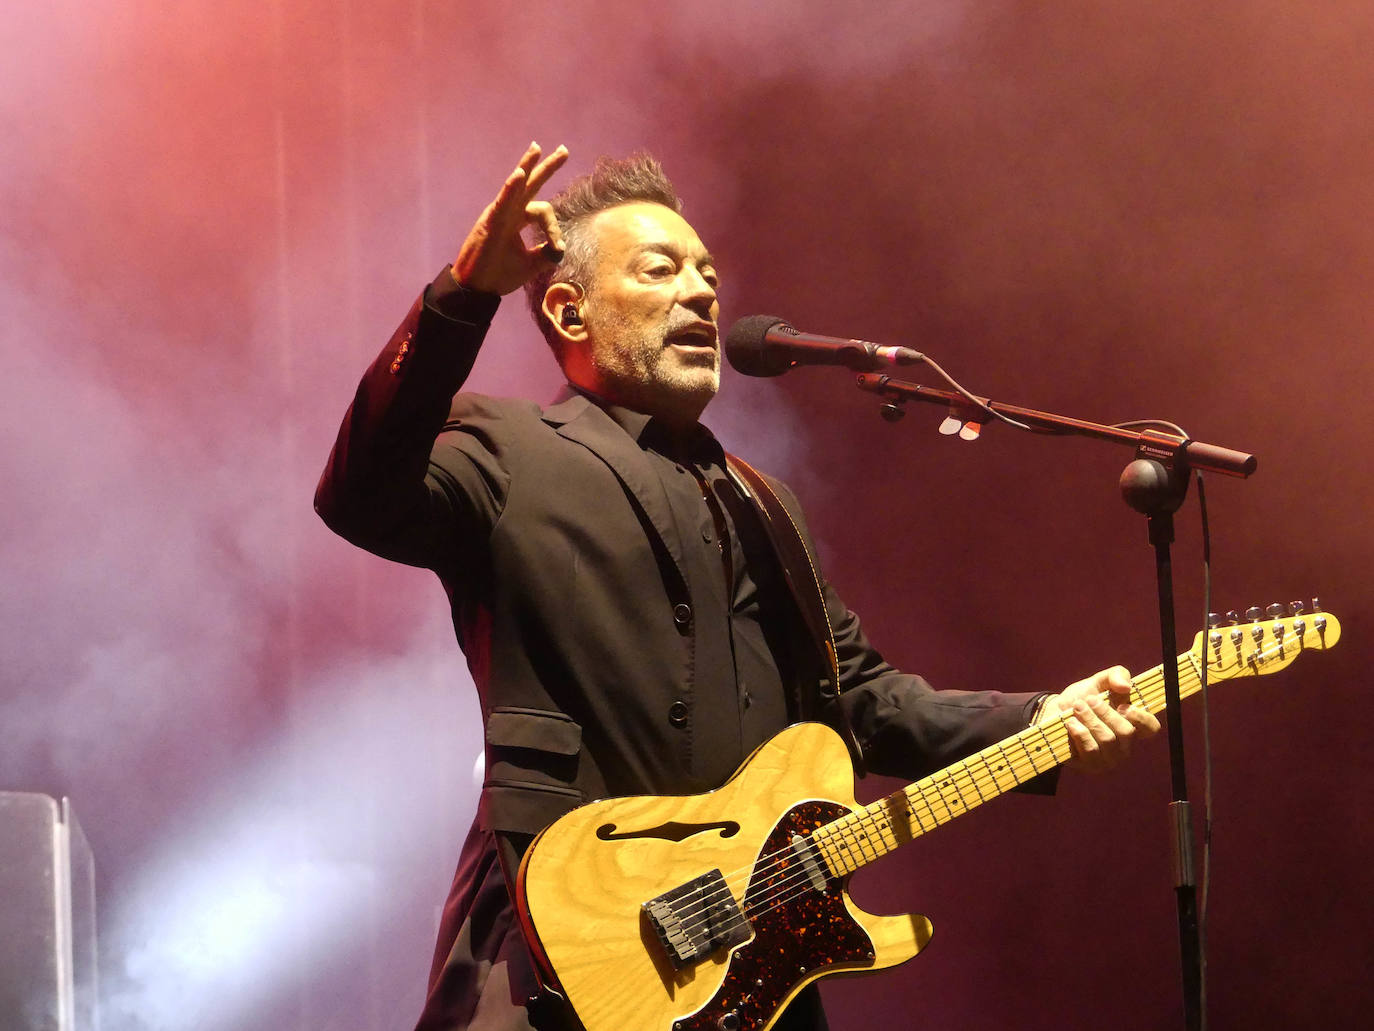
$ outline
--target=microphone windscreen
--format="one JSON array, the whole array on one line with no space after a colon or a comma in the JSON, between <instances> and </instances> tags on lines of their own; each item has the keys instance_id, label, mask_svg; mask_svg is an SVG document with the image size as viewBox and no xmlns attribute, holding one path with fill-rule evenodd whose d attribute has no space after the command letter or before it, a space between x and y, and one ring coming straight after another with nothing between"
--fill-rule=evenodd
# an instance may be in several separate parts
<instances>
[{"instance_id":1,"label":"microphone windscreen","mask_svg":"<svg viewBox=\"0 0 1374 1031\"><path fill-rule=\"evenodd\" d=\"M787 326L786 321L779 317L766 315L751 315L737 320L727 334L724 347L727 360L736 371L749 376L769 377L783 374L791 365L791 359L776 349L771 349L766 339L768 332L776 326Z\"/></svg>"}]
</instances>

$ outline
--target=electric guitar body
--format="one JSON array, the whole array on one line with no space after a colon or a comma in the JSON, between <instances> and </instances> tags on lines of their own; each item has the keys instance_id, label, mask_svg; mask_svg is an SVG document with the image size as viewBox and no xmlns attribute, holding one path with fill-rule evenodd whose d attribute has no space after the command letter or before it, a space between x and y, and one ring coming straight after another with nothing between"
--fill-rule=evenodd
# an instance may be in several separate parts
<instances>
[{"instance_id":1,"label":"electric guitar body","mask_svg":"<svg viewBox=\"0 0 1374 1031\"><path fill-rule=\"evenodd\" d=\"M859 909L848 896L845 878L832 877L810 845L813 831L855 811L852 767L842 740L820 724L798 724L762 744L727 783L714 792L696 796L642 796L595 801L570 813L536 838L521 866L518 889L522 914L541 913L538 928L525 927L546 973L552 973L588 1031L718 1031L729 1028L764 1031L801 987L827 973L871 971L909 961L931 939L931 924L922 916L876 916ZM645 904L690 884L684 898L663 903L659 914L645 910ZM698 944L674 947L673 935Z\"/></svg>"}]
</instances>

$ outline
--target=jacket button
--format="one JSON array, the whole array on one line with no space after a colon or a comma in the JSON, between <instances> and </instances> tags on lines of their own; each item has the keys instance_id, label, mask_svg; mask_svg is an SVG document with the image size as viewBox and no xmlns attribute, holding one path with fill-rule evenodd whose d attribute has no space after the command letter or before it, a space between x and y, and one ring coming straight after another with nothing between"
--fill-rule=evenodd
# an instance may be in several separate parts
<instances>
[{"instance_id":1,"label":"jacket button","mask_svg":"<svg viewBox=\"0 0 1374 1031\"><path fill-rule=\"evenodd\" d=\"M669 722L676 727L682 727L686 725L688 721L688 707L684 701L676 700L670 707L668 713Z\"/></svg>"},{"instance_id":2,"label":"jacket button","mask_svg":"<svg viewBox=\"0 0 1374 1031\"><path fill-rule=\"evenodd\" d=\"M389 371L394 375L399 374L409 352L412 336L408 333L405 339L399 344L396 356L390 365Z\"/></svg>"},{"instance_id":3,"label":"jacket button","mask_svg":"<svg viewBox=\"0 0 1374 1031\"><path fill-rule=\"evenodd\" d=\"M673 618L676 625L680 628L685 628L690 624L692 617L692 610L689 604L683 603L678 603L673 610Z\"/></svg>"}]
</instances>

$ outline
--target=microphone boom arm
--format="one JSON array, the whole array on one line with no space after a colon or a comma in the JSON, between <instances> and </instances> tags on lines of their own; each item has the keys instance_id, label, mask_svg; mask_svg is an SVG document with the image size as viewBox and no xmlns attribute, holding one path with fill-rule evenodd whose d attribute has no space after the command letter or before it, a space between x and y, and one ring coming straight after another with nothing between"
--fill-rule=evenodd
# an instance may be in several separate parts
<instances>
[{"instance_id":1,"label":"microphone boom arm","mask_svg":"<svg viewBox=\"0 0 1374 1031\"><path fill-rule=\"evenodd\" d=\"M984 408L999 416L1018 421L1038 432L1079 435L1134 447L1140 457L1152 457L1168 462L1182 459L1190 468L1243 478L1250 476L1257 469L1257 459L1254 455L1152 429L1140 431L1120 426L1104 425L1047 412L1002 403L979 397L975 399ZM878 395L897 405L913 400L939 404L963 416L960 421L968 421L969 404L964 395L894 379L885 373L862 373L856 377L856 385L861 389Z\"/></svg>"}]
</instances>

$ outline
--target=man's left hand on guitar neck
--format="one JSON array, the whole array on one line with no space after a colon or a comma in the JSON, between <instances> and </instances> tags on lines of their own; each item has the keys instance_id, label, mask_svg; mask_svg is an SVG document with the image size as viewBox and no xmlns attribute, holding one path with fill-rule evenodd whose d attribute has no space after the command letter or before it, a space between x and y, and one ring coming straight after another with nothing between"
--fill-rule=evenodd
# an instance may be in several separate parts
<instances>
[{"instance_id":1,"label":"man's left hand on guitar neck","mask_svg":"<svg viewBox=\"0 0 1374 1031\"><path fill-rule=\"evenodd\" d=\"M1148 737L1158 733L1160 725L1156 717L1130 700L1132 685L1130 674L1124 667L1115 666L1072 684L1060 693L1048 696L1038 710L1037 724L1058 720L1062 714L1072 713L1064 720L1075 756L1071 763L1074 767L1092 772L1100 772L1113 768L1129 755L1132 741L1137 735ZM1101 697L1109 691L1109 698Z\"/></svg>"}]
</instances>

